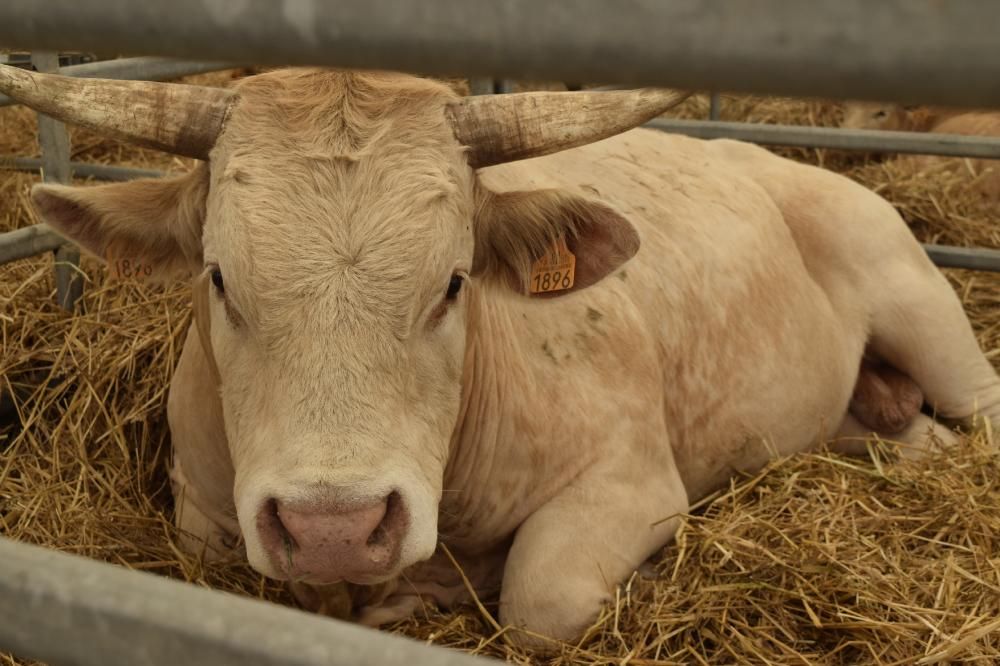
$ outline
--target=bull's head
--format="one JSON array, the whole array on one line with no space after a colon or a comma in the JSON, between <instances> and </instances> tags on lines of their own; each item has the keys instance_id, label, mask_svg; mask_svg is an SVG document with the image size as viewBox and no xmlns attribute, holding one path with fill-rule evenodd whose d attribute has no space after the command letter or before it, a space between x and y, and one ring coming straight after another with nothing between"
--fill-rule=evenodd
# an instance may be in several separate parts
<instances>
[{"instance_id":1,"label":"bull's head","mask_svg":"<svg viewBox=\"0 0 1000 666\"><path fill-rule=\"evenodd\" d=\"M657 90L529 94L462 99L438 83L400 75L293 70L252 77L232 91L165 84L70 79L1 68L0 89L47 114L134 142L206 161L185 176L85 188L39 185L32 192L33 201L48 224L102 259L110 253L152 266L159 276L193 276L203 312L199 318L203 345L215 361L229 446L236 473L234 499L250 562L265 575L317 582L381 580L433 554L442 480L463 396L467 325L484 298L515 298L525 293L529 269L559 237L576 256L576 280L569 294L602 278L637 252L639 238L629 223L608 207L556 190L493 194L478 183L475 169L582 145L634 127L678 102L684 95Z\"/></svg>"},{"instance_id":2,"label":"bull's head","mask_svg":"<svg viewBox=\"0 0 1000 666\"><path fill-rule=\"evenodd\" d=\"M887 103L853 102L845 106L841 127L849 129L896 131L909 129L909 108L897 104Z\"/></svg>"}]
</instances>

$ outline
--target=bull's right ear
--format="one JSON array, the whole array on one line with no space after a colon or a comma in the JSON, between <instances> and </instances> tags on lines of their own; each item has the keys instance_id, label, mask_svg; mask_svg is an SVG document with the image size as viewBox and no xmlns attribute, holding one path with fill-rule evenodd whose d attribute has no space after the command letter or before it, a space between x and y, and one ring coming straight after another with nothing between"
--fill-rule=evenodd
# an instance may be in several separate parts
<instances>
[{"instance_id":1,"label":"bull's right ear","mask_svg":"<svg viewBox=\"0 0 1000 666\"><path fill-rule=\"evenodd\" d=\"M625 217L605 204L556 189L494 193L480 186L477 192L476 237L473 273L506 285L521 293L539 297L557 297L576 292L598 282L619 268L636 254L640 246L640 238L635 228Z\"/></svg>"},{"instance_id":2,"label":"bull's right ear","mask_svg":"<svg viewBox=\"0 0 1000 666\"><path fill-rule=\"evenodd\" d=\"M208 174L205 165L199 165L195 170L182 176L159 179L149 179L92 187L73 187L58 185L36 185L31 192L32 200L42 219L60 234L75 242L87 251L104 260L111 256L150 267L150 279L160 282L183 277L200 270L202 259L202 232L208 187Z\"/></svg>"}]
</instances>

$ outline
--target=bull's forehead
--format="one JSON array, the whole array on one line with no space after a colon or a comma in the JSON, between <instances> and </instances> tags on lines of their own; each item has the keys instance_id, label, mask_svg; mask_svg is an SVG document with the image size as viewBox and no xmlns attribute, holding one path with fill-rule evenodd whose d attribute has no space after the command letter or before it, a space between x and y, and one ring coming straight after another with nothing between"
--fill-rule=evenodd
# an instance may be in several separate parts
<instances>
[{"instance_id":1,"label":"bull's forehead","mask_svg":"<svg viewBox=\"0 0 1000 666\"><path fill-rule=\"evenodd\" d=\"M404 328L431 294L445 288L450 271L471 258L472 176L442 112L452 93L436 83L386 75L362 75L331 72L296 72L260 77L240 87L240 96L212 158L212 181L206 247L225 267L228 283L250 314L263 320L291 316L290 308L337 309L316 314L322 317L393 320L381 323Z\"/></svg>"}]
</instances>

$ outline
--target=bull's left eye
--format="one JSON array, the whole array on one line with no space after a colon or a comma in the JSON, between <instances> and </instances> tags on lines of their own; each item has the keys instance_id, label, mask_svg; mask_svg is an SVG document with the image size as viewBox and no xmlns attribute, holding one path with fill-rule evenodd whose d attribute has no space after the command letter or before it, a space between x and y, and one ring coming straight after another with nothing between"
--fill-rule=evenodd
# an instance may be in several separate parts
<instances>
[{"instance_id":1,"label":"bull's left eye","mask_svg":"<svg viewBox=\"0 0 1000 666\"><path fill-rule=\"evenodd\" d=\"M224 283L221 271L217 268L211 271L210 277L213 284L218 291L220 295L225 293Z\"/></svg>"},{"instance_id":2,"label":"bull's left eye","mask_svg":"<svg viewBox=\"0 0 1000 666\"><path fill-rule=\"evenodd\" d=\"M462 276L457 274L452 276L446 293L446 300L452 301L456 299L460 291L464 281Z\"/></svg>"}]
</instances>

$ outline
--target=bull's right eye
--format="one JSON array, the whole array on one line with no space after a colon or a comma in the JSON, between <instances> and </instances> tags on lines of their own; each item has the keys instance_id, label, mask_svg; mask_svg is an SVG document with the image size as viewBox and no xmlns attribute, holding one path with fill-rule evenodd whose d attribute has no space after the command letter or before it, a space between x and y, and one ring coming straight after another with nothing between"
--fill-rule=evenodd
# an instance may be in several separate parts
<instances>
[{"instance_id":1,"label":"bull's right eye","mask_svg":"<svg viewBox=\"0 0 1000 666\"><path fill-rule=\"evenodd\" d=\"M884 119L888 115L886 111L882 110L878 110L880 111L875 112L874 117L876 119Z\"/></svg>"},{"instance_id":2,"label":"bull's right eye","mask_svg":"<svg viewBox=\"0 0 1000 666\"><path fill-rule=\"evenodd\" d=\"M446 293L446 300L453 301L457 298L463 284L464 280L462 276L456 274L451 277Z\"/></svg>"},{"instance_id":3,"label":"bull's right eye","mask_svg":"<svg viewBox=\"0 0 1000 666\"><path fill-rule=\"evenodd\" d=\"M211 279L212 283L219 293L221 295L225 293L223 277L220 269L216 268L211 272Z\"/></svg>"}]
</instances>

